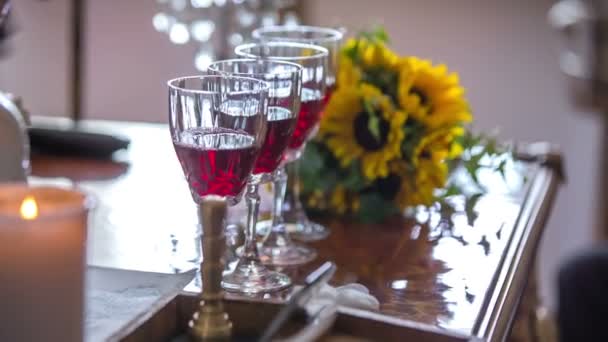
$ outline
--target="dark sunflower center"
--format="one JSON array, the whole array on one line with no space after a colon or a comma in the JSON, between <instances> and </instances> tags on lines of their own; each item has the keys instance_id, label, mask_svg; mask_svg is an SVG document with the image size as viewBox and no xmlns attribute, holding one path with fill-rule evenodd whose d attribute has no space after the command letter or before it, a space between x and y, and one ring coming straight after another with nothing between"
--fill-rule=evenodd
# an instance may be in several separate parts
<instances>
[{"instance_id":1,"label":"dark sunflower center","mask_svg":"<svg viewBox=\"0 0 608 342\"><path fill-rule=\"evenodd\" d=\"M384 178L380 178L375 181L377 189L378 189L384 199L390 201L394 200L401 187L401 177L395 174L391 174Z\"/></svg>"},{"instance_id":2,"label":"dark sunflower center","mask_svg":"<svg viewBox=\"0 0 608 342\"><path fill-rule=\"evenodd\" d=\"M354 133L357 143L365 149L371 151L375 151L381 149L386 143L388 138L388 134L390 126L388 122L379 116L376 117L377 123L376 127L370 129L370 118L369 114L365 112L361 112L356 117L354 121ZM375 134L372 130L376 130Z\"/></svg>"},{"instance_id":3,"label":"dark sunflower center","mask_svg":"<svg viewBox=\"0 0 608 342\"><path fill-rule=\"evenodd\" d=\"M420 154L420 158L423 159L430 159L431 157L431 153L429 151L425 150L423 150Z\"/></svg>"},{"instance_id":4,"label":"dark sunflower center","mask_svg":"<svg viewBox=\"0 0 608 342\"><path fill-rule=\"evenodd\" d=\"M425 106L429 105L429 99L424 92L420 89L416 87L412 87L410 91L411 91L411 93L416 95L419 97L421 105Z\"/></svg>"}]
</instances>

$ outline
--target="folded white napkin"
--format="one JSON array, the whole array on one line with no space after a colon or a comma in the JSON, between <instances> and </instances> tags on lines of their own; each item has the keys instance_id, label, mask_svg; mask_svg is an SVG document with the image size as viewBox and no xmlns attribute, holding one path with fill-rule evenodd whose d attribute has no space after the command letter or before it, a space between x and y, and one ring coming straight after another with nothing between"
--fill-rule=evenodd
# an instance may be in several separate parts
<instances>
[{"instance_id":1,"label":"folded white napkin","mask_svg":"<svg viewBox=\"0 0 608 342\"><path fill-rule=\"evenodd\" d=\"M379 301L373 296L369 294L369 291L364 285L353 283L338 287L334 287L324 284L316 291L304 305L304 306L310 316L315 317L314 321L292 336L280 341L285 342L305 342L317 340L321 336L332 326L337 314L337 310L340 306L366 310L379 310Z\"/></svg>"},{"instance_id":2,"label":"folded white napkin","mask_svg":"<svg viewBox=\"0 0 608 342\"><path fill-rule=\"evenodd\" d=\"M379 302L374 296L370 294L368 289L364 285L356 283L352 283L343 286L335 287L325 284L321 286L317 293L313 295L311 299L304 305L309 314L313 314L323 307L330 304L347 307L365 310L375 311L379 310Z\"/></svg>"}]
</instances>

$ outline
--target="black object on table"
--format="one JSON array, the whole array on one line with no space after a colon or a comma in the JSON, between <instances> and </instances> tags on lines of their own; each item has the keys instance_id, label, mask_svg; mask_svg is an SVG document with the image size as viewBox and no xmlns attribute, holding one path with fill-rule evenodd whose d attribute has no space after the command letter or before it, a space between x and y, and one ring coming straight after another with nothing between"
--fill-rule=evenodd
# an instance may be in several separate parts
<instances>
[{"instance_id":1,"label":"black object on table","mask_svg":"<svg viewBox=\"0 0 608 342\"><path fill-rule=\"evenodd\" d=\"M80 129L69 129L38 127L30 127L28 131L32 153L44 154L62 156L87 157L87 158L102 159L111 158L112 154L117 151L129 147L130 140L105 134L88 131Z\"/></svg>"}]
</instances>

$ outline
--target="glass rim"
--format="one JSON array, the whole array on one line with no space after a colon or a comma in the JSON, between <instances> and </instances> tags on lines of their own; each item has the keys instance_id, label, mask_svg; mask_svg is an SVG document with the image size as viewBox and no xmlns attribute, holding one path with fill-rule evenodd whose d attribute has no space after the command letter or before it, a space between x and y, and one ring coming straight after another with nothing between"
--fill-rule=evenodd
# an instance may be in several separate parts
<instances>
[{"instance_id":1,"label":"glass rim","mask_svg":"<svg viewBox=\"0 0 608 342\"><path fill-rule=\"evenodd\" d=\"M250 76L264 76L268 75L287 76L295 74L301 74L303 67L299 64L286 61L271 59L249 58L233 58L231 59L226 59L220 60L213 62L208 66L208 70L212 70L213 72L224 73L228 75L243 76L249 75ZM234 63L245 62L261 62L287 66L294 68L291 70L281 72L263 73L234 72L222 71L215 67L220 64Z\"/></svg>"},{"instance_id":2,"label":"glass rim","mask_svg":"<svg viewBox=\"0 0 608 342\"><path fill-rule=\"evenodd\" d=\"M231 92L234 94L255 94L263 92L268 92L270 88L269 84L266 81L250 77L246 77L237 75L193 75L189 76L184 76L171 79L167 81L167 85L170 89L185 93L205 95L219 94L219 91L206 90L196 89L192 89L181 87L175 84L180 81L190 80L199 79L197 80L210 79L236 79L260 84L261 88L253 90L243 90Z\"/></svg>"},{"instance_id":3,"label":"glass rim","mask_svg":"<svg viewBox=\"0 0 608 342\"><path fill-rule=\"evenodd\" d=\"M340 41L344 36L343 32L333 28L313 26L299 25L295 26L281 25L275 25L271 26L267 26L258 28L251 32L254 39L262 39L266 38L275 39L279 41L312 42L311 41L322 43L327 43ZM281 33L283 32L290 33L294 32L311 33L316 33L327 34L322 37L307 38L301 37L288 37L274 36L268 37L263 35L267 33Z\"/></svg>"},{"instance_id":4,"label":"glass rim","mask_svg":"<svg viewBox=\"0 0 608 342\"><path fill-rule=\"evenodd\" d=\"M318 45L306 43L283 41L272 41L268 42L259 42L242 44L235 47L234 52L239 56L247 58L276 60L291 61L303 61L321 58L329 55L328 49ZM260 56L250 53L243 52L242 50L249 49L255 47L263 47L261 46L276 47L274 46L316 50L317 53L309 56Z\"/></svg>"}]
</instances>

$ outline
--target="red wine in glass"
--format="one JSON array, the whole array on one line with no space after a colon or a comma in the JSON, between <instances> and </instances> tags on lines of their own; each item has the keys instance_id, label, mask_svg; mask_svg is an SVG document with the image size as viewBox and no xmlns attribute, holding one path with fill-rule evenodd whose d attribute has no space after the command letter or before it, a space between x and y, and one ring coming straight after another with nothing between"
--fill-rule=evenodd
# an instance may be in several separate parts
<instances>
[{"instance_id":1,"label":"red wine in glass","mask_svg":"<svg viewBox=\"0 0 608 342\"><path fill-rule=\"evenodd\" d=\"M292 136L296 122L296 118L288 109L280 107L268 107L268 114L267 129L264 142L254 168L253 174L270 173L275 171L282 159L284 151Z\"/></svg>"},{"instance_id":2,"label":"red wine in glass","mask_svg":"<svg viewBox=\"0 0 608 342\"><path fill-rule=\"evenodd\" d=\"M326 92L323 101L323 106L325 107L328 103L330 100L332 95L335 90L336 86L335 82L331 84L328 84L326 88Z\"/></svg>"},{"instance_id":3,"label":"red wine in glass","mask_svg":"<svg viewBox=\"0 0 608 342\"><path fill-rule=\"evenodd\" d=\"M174 143L174 147L191 189L200 196L213 195L235 197L241 193L252 170L259 150L254 144L254 137L240 131L216 128L212 129L202 129L198 128L183 131Z\"/></svg>"},{"instance_id":4,"label":"red wine in glass","mask_svg":"<svg viewBox=\"0 0 608 342\"><path fill-rule=\"evenodd\" d=\"M319 122L321 112L323 108L323 102L324 98L321 96L320 92L304 88L302 91L301 106L294 133L289 144L289 149L299 149L309 137L310 134Z\"/></svg>"}]
</instances>

